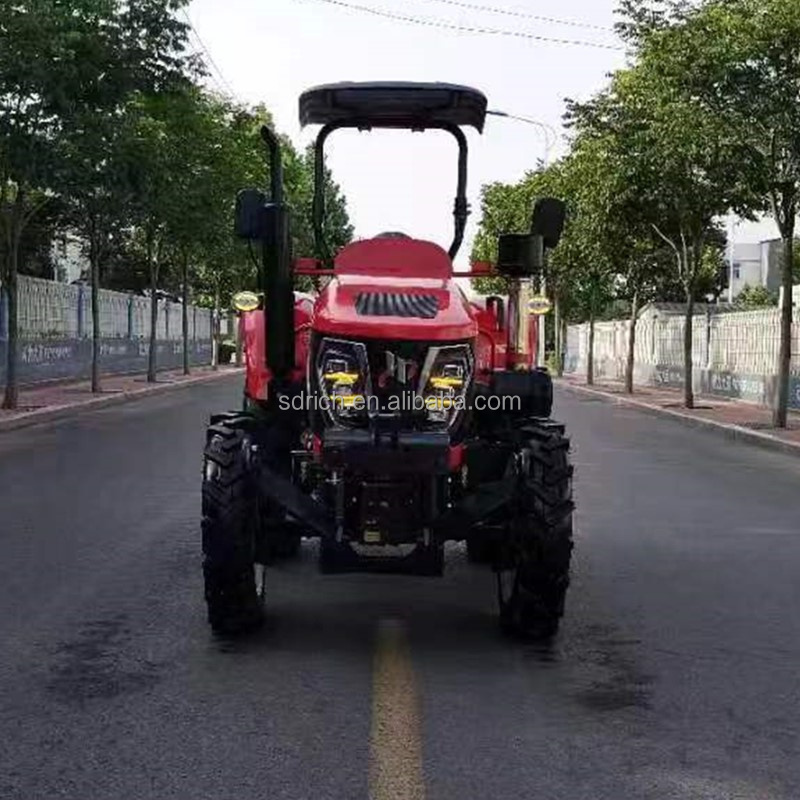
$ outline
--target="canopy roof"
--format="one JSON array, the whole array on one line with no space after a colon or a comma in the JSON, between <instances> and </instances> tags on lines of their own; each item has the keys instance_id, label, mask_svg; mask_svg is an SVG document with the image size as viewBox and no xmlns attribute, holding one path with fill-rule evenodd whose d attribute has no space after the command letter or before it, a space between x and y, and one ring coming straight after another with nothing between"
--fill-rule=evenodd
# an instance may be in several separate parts
<instances>
[{"instance_id":1,"label":"canopy roof","mask_svg":"<svg viewBox=\"0 0 800 800\"><path fill-rule=\"evenodd\" d=\"M484 94L477 90L463 86L440 83L386 82L342 83L324 85L312 88L302 94L299 101L299 117L301 125L316 124L326 125L333 124L366 128L402 128L418 130L448 126L470 126L482 133L486 116L487 100Z\"/></svg>"}]
</instances>

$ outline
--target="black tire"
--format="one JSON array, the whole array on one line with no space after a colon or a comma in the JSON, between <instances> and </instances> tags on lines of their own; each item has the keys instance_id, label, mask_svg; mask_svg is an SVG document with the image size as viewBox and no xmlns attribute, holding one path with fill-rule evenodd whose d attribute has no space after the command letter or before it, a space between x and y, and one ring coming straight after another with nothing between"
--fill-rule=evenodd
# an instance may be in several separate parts
<instances>
[{"instance_id":1,"label":"black tire","mask_svg":"<svg viewBox=\"0 0 800 800\"><path fill-rule=\"evenodd\" d=\"M487 536L473 535L466 539L467 558L470 563L483 565L493 563L495 559L496 547L494 542L488 540Z\"/></svg>"},{"instance_id":2,"label":"black tire","mask_svg":"<svg viewBox=\"0 0 800 800\"><path fill-rule=\"evenodd\" d=\"M510 577L510 587L504 587L498 570L498 588L501 627L508 633L528 639L543 640L556 635L564 610L573 547L572 520L574 506L572 498L572 467L569 460L569 441L562 426L549 422L526 424L523 434L525 438L516 456L518 489L513 507L500 567L506 568L502 574Z\"/></svg>"},{"instance_id":3,"label":"black tire","mask_svg":"<svg viewBox=\"0 0 800 800\"><path fill-rule=\"evenodd\" d=\"M216 420L207 430L202 491L202 526L203 570L209 623L216 633L229 635L242 633L258 627L263 617L263 593L256 583L256 563L255 558L259 521L258 499L250 465L250 437L247 432L248 418L227 415Z\"/></svg>"}]
</instances>

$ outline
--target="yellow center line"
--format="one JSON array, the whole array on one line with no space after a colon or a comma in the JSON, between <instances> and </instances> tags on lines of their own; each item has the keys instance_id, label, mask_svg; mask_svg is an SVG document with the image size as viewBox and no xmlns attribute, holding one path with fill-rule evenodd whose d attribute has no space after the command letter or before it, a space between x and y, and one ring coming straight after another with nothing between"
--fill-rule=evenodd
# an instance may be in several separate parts
<instances>
[{"instance_id":1,"label":"yellow center line","mask_svg":"<svg viewBox=\"0 0 800 800\"><path fill-rule=\"evenodd\" d=\"M404 625L399 620L382 620L378 627L374 665L369 787L370 800L424 800L425 796L422 761L422 743L418 694Z\"/></svg>"}]
</instances>

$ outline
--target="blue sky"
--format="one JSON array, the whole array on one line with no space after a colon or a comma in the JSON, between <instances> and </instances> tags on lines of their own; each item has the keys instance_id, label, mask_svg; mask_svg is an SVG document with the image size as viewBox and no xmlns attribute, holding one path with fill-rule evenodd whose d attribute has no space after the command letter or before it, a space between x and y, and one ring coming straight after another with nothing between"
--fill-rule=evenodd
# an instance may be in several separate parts
<instances>
[{"instance_id":1,"label":"blue sky","mask_svg":"<svg viewBox=\"0 0 800 800\"><path fill-rule=\"evenodd\" d=\"M423 80L462 83L481 89L489 98L490 107L543 121L562 135L561 122L565 98L586 99L605 84L607 74L625 64L623 51L534 40L522 37L471 33L414 25L315 0L194 0L187 13L222 76L215 80L241 100L264 103L273 111L278 127L301 146L313 139L314 129L300 130L297 120L297 95L315 84L346 80ZM330 141L330 163L348 198L350 212L359 236L370 236L389 228L448 245L452 234L452 202L455 189L455 143L442 133L411 134L387 131L362 134L346 131L335 134ZM455 0L341 0L345 3L451 25L499 29L549 38L619 45L611 29L617 0L462 0L467 4L559 19L562 23L464 8ZM490 118L483 137L471 133L470 190L473 211L459 262L466 265L472 237L479 220L478 193L483 182L517 180L544 155L544 139L536 127L510 120ZM774 236L773 224L740 226L736 238L751 241ZM564 149L560 142L553 155Z\"/></svg>"}]
</instances>

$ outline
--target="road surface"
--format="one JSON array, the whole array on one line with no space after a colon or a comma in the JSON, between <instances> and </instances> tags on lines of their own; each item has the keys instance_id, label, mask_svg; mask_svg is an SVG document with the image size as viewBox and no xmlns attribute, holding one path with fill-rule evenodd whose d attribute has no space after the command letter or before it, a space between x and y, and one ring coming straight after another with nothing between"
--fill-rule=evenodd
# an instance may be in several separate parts
<instances>
[{"instance_id":1,"label":"road surface","mask_svg":"<svg viewBox=\"0 0 800 800\"><path fill-rule=\"evenodd\" d=\"M236 645L214 641L205 624L200 575L198 523L200 460L204 421L210 411L238 404L237 378L86 415L66 423L0 435L0 799L44 798L302 800L379 798L574 800L683 799L793 800L800 792L800 462L596 401L560 394L556 406L573 434L578 518L574 580L562 635L550 649L509 643L495 631L493 578L452 549L445 579L368 576L321 576L315 572L313 544L305 545L301 559L272 572L270 615L264 631Z\"/></svg>"}]
</instances>

